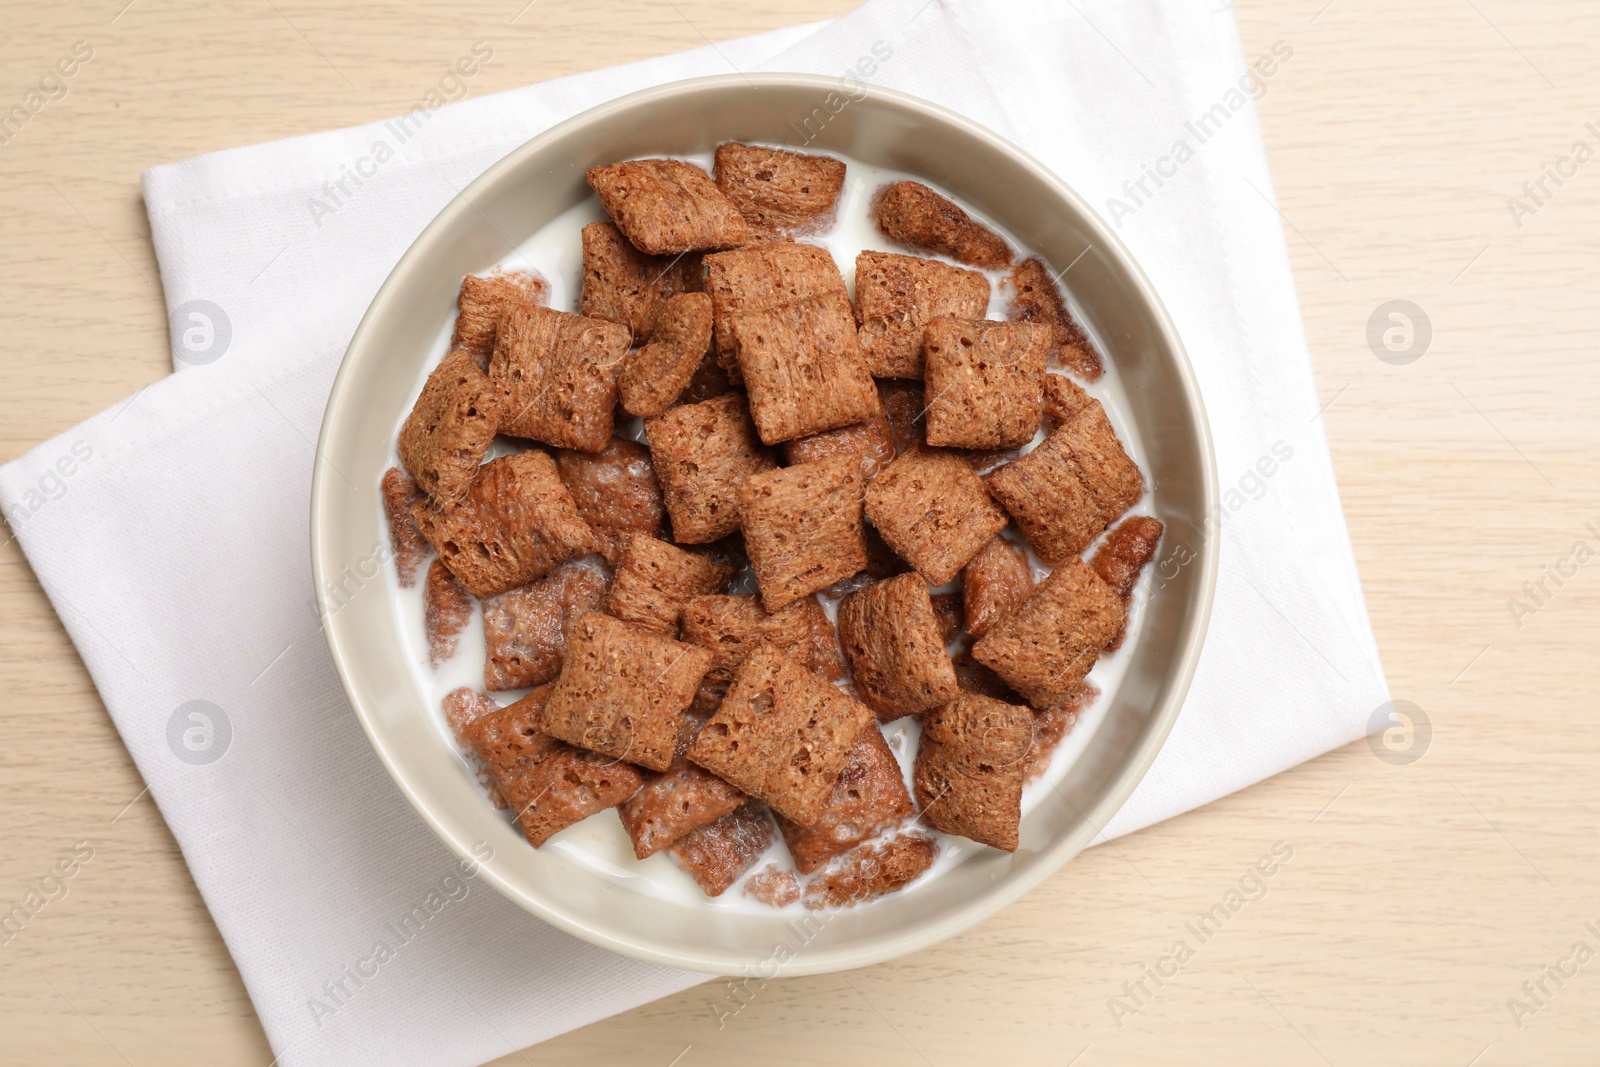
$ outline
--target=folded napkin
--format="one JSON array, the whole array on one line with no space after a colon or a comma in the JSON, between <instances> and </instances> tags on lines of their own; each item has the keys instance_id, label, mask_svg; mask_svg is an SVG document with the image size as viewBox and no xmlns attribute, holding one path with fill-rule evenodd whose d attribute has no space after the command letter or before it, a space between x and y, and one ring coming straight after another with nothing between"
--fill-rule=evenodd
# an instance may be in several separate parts
<instances>
[{"instance_id":1,"label":"folded napkin","mask_svg":"<svg viewBox=\"0 0 1600 1067\"><path fill-rule=\"evenodd\" d=\"M404 143L387 123L222 152L147 172L144 193L174 327L175 374L0 469L0 503L180 846L283 1064L474 1064L694 984L701 977L632 961L555 932L492 892L433 837L387 780L343 701L311 604L306 512L314 445L329 384L351 332L390 267L424 224L482 168L550 124L632 88L733 69L793 70L873 80L964 112L1036 154L1111 218L1156 285L1185 339L1208 406L1224 494L1221 513L1202 531L1172 531L1168 550L1216 537L1223 556L1211 631L1188 702L1154 768L1104 834L1114 837L1200 805L1362 736L1386 689L1343 521L1253 103L1294 55L1284 44L1262 58L1242 55L1231 13L1184 0L875 0L836 22L769 34L413 113Z\"/></svg>"}]
</instances>

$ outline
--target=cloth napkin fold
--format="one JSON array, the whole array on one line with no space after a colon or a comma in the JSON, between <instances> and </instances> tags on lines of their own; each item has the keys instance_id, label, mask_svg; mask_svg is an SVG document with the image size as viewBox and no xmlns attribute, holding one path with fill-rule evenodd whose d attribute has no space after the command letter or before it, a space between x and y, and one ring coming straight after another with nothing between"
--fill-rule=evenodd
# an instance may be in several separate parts
<instances>
[{"instance_id":1,"label":"cloth napkin fold","mask_svg":"<svg viewBox=\"0 0 1600 1067\"><path fill-rule=\"evenodd\" d=\"M1253 101L1293 68L1293 48L1282 42L1264 57L1242 55L1232 14L1184 0L873 0L846 17L413 113L404 143L386 122L214 154L147 172L144 193L174 328L175 374L0 468L0 503L180 846L283 1064L475 1064L699 982L702 977L620 958L549 928L495 894L431 835L383 774L342 698L311 604L307 536L310 469L326 393L350 333L392 264L429 219L485 166L548 125L627 90L732 69L795 70L875 81L957 109L1030 150L1106 213L1155 283L1187 343L1210 414L1223 490L1222 511L1204 531L1172 531L1173 549L1217 537L1223 556L1210 636L1186 706L1152 771L1103 835L1111 838L1190 809L1363 736L1387 693L1338 498Z\"/></svg>"}]
</instances>

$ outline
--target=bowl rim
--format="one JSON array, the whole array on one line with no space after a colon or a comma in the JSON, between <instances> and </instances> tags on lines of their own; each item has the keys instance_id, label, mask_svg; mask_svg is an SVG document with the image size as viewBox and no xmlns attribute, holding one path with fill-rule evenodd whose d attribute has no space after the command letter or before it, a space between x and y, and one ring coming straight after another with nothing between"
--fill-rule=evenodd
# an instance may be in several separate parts
<instances>
[{"instance_id":1,"label":"bowl rim","mask_svg":"<svg viewBox=\"0 0 1600 1067\"><path fill-rule=\"evenodd\" d=\"M750 964L749 954L706 944L694 952L622 936L575 917L510 880L491 863L482 863L419 795L398 764L385 731L354 682L337 613L329 613L325 580L338 569L325 529L334 491L327 451L345 406L355 361L350 358L385 315L414 265L475 211L473 197L571 130L620 116L642 104L723 87L798 87L823 93L837 90L837 79L814 74L753 72L702 76L649 86L588 108L542 131L496 161L458 192L421 231L387 275L351 337L330 389L315 452L309 524L313 587L328 650L348 702L386 773L420 818L447 847L478 870L504 896L555 928L634 959L710 974L731 974ZM1176 645L1167 690L1112 781L1081 814L1089 830L1064 834L1042 849L1039 860L998 882L993 889L921 922L914 930L835 946L810 946L781 967L784 976L824 973L871 965L939 943L989 918L1036 888L1098 837L1145 776L1165 742L1188 695L1206 637L1215 596L1220 549L1215 538L1205 538L1197 548L1197 602ZM952 126L1037 179L1076 209L1083 226L1126 273L1151 314L1150 324L1171 351L1178 388L1195 427L1201 462L1201 495L1207 514L1214 512L1219 493L1214 446L1203 399L1184 343L1160 296L1136 259L1090 204L1053 171L1016 144L959 113L911 94L869 83L867 94L928 120Z\"/></svg>"}]
</instances>

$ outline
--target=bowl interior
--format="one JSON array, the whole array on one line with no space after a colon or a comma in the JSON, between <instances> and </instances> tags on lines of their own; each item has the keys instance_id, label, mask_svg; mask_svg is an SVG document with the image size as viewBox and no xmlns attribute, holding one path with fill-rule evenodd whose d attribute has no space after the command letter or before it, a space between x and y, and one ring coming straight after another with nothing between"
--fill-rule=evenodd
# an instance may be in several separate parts
<instances>
[{"instance_id":1,"label":"bowl interior","mask_svg":"<svg viewBox=\"0 0 1600 1067\"><path fill-rule=\"evenodd\" d=\"M450 315L461 276L491 267L552 218L590 195L583 173L592 165L641 155L703 153L725 139L756 140L846 156L925 177L1018 236L1056 268L1072 264L1065 283L1120 375L1144 444L1155 512L1172 530L1203 530L1216 493L1209 438L1194 381L1176 334L1152 289L1117 240L1075 194L1019 150L967 121L925 102L877 88L853 100L831 79L794 75L698 78L634 94L571 119L512 153L473 183L425 230L380 290L350 345L327 406L313 493L313 564L329 645L351 704L398 787L446 843L465 859L494 849L482 873L509 898L571 933L639 958L710 972L812 973L864 965L920 948L970 926L1034 887L1092 839L1142 778L1177 713L1199 655L1214 582L1215 543L1207 540L1165 567L1121 685L1081 757L1023 823L1016 854L987 850L927 884L857 908L811 916L727 914L632 893L554 853L534 851L486 800L482 787L441 740L438 716L413 688L387 595L326 598L327 581L360 568L388 538L377 486L389 462L390 439Z\"/></svg>"}]
</instances>

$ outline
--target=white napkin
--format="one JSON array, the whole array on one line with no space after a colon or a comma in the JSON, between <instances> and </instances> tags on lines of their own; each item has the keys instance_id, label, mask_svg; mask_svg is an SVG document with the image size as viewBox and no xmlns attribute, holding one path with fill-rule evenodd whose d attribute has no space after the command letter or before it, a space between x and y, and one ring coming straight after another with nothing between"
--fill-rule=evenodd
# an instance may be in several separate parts
<instances>
[{"instance_id":1,"label":"white napkin","mask_svg":"<svg viewBox=\"0 0 1600 1067\"><path fill-rule=\"evenodd\" d=\"M1251 93L1270 91L1287 47L1249 83L1231 13L1184 0L874 0L837 22L754 37L439 108L382 164L360 163L392 129L378 124L219 153L147 172L144 192L175 330L176 374L0 469L0 502L183 852L283 1064L474 1064L696 983L700 977L634 962L550 930L462 871L393 789L347 710L311 609L306 516L313 448L328 387L350 333L393 262L438 209L490 161L557 120L635 87L736 68L844 73L887 48L871 80L927 97L984 123L1038 155L1113 220L1163 296L1185 339L1209 408L1224 496L1221 577L1209 639L1189 700L1154 768L1105 834L1113 837L1195 807L1362 736L1386 691L1339 504ZM331 204L330 186L353 169L371 174ZM1208 534L1173 531L1173 545Z\"/></svg>"}]
</instances>

